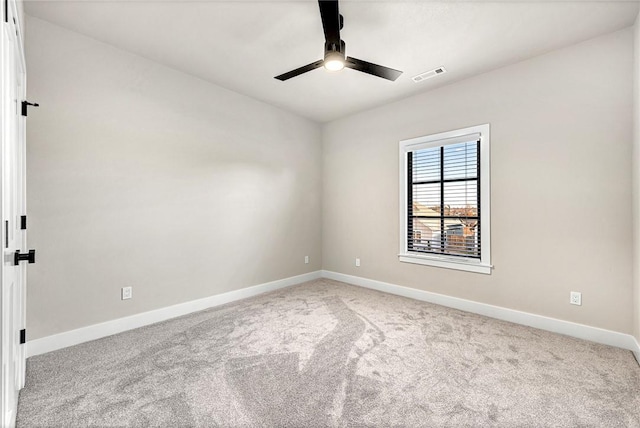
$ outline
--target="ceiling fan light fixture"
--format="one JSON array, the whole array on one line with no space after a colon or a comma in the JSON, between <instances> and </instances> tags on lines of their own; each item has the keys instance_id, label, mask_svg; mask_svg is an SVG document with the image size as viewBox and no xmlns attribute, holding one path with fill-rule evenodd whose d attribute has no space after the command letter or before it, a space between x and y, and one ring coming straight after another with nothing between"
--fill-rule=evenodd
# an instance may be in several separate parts
<instances>
[{"instance_id":1,"label":"ceiling fan light fixture","mask_svg":"<svg viewBox=\"0 0 640 428\"><path fill-rule=\"evenodd\" d=\"M339 71L343 69L344 67L344 62L341 60L332 60L328 61L325 61L324 66L327 70L332 71Z\"/></svg>"},{"instance_id":2,"label":"ceiling fan light fixture","mask_svg":"<svg viewBox=\"0 0 640 428\"><path fill-rule=\"evenodd\" d=\"M338 52L334 51L332 52L328 52L325 57L323 66L328 70L331 71L338 71L343 69L345 65L344 62L344 58L342 54Z\"/></svg>"}]
</instances>

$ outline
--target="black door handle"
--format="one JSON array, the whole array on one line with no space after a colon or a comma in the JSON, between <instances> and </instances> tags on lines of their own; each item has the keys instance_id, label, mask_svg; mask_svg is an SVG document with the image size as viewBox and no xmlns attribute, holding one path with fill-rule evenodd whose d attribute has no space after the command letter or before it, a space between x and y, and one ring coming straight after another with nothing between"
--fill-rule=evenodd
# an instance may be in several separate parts
<instances>
[{"instance_id":1,"label":"black door handle","mask_svg":"<svg viewBox=\"0 0 640 428\"><path fill-rule=\"evenodd\" d=\"M19 265L20 260L21 261L28 261L28 263L35 263L35 251L36 250L32 249L25 253L20 253L20 251L19 250L15 252L14 261L14 265Z\"/></svg>"}]
</instances>

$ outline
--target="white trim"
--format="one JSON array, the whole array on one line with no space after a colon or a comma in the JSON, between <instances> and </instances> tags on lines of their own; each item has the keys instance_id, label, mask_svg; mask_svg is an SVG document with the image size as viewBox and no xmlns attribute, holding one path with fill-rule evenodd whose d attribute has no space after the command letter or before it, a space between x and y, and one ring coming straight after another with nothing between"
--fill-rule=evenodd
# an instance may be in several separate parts
<instances>
[{"instance_id":1,"label":"white trim","mask_svg":"<svg viewBox=\"0 0 640 428\"><path fill-rule=\"evenodd\" d=\"M477 127L469 128L421 137L419 137L401 141L401 145L403 146L405 153L411 151L415 151L430 148L469 142L476 141L482 137L482 133L480 131L476 132L464 132ZM487 125L479 125L482 126L489 126Z\"/></svg>"},{"instance_id":2,"label":"white trim","mask_svg":"<svg viewBox=\"0 0 640 428\"><path fill-rule=\"evenodd\" d=\"M294 285L320 278L321 270L257 285L192 301L129 316L33 340L26 343L28 357L33 356L75 345L141 327L199 311Z\"/></svg>"},{"instance_id":3,"label":"white trim","mask_svg":"<svg viewBox=\"0 0 640 428\"><path fill-rule=\"evenodd\" d=\"M444 268L487 274L491 274L492 266L481 263L474 260L464 259L456 260L452 257L443 257L418 254L408 252L405 254L398 254L399 261L403 262L426 265Z\"/></svg>"},{"instance_id":4,"label":"white trim","mask_svg":"<svg viewBox=\"0 0 640 428\"><path fill-rule=\"evenodd\" d=\"M399 261L486 274L491 274L492 269L491 260L491 233L490 202L491 198L490 169L490 123L400 141L399 146L399 248ZM408 251L407 222L407 188L408 184L407 169L407 152L429 147L456 143L476 138L480 138L480 201L481 205L480 214L480 234L482 238L481 260L459 258L455 261L435 255L417 255Z\"/></svg>"},{"instance_id":5,"label":"white trim","mask_svg":"<svg viewBox=\"0 0 640 428\"><path fill-rule=\"evenodd\" d=\"M327 278L366 288L436 304L561 334L625 349L632 351L640 365L640 343L631 335L505 308L374 280L323 270L308 273L175 305L65 332L30 341L26 343L28 357L38 355L152 324L206 309L320 278Z\"/></svg>"},{"instance_id":6,"label":"white trim","mask_svg":"<svg viewBox=\"0 0 640 428\"><path fill-rule=\"evenodd\" d=\"M632 351L636 360L640 366L640 343L635 337L633 338L634 342L634 349L632 349Z\"/></svg>"},{"instance_id":7,"label":"white trim","mask_svg":"<svg viewBox=\"0 0 640 428\"><path fill-rule=\"evenodd\" d=\"M20 11L18 5L18 0L8 0L11 8L12 5L15 21L15 25L18 33L17 36L17 41L19 50L21 65L26 74L27 67L26 66L26 60L24 44L25 44L24 35L23 29L21 28ZM27 94L21 94L21 97L23 97Z\"/></svg>"},{"instance_id":8,"label":"white trim","mask_svg":"<svg viewBox=\"0 0 640 428\"><path fill-rule=\"evenodd\" d=\"M569 336L633 351L637 359L640 354L640 346L637 341L632 335L571 322L483 303L402 286L369 279L330 271L322 270L322 277L347 283L358 286L440 305L486 316Z\"/></svg>"}]
</instances>

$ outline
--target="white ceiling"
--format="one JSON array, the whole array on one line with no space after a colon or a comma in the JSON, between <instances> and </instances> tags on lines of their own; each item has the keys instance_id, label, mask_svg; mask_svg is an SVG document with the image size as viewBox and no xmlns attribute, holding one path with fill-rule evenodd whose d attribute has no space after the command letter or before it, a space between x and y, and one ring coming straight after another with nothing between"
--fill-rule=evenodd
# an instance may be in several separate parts
<instances>
[{"instance_id":1,"label":"white ceiling","mask_svg":"<svg viewBox=\"0 0 640 428\"><path fill-rule=\"evenodd\" d=\"M405 71L395 83L348 69L336 73L319 69L284 82L276 80L274 76L322 58L324 41L317 1L99 1L28 1L25 7L26 13L177 69L227 88L320 122L324 122L408 96L632 25L638 12L638 1L520 2L467 2L341 1L340 10L345 22L341 35L346 44L348 55ZM448 73L418 84L411 80L412 76L444 65Z\"/></svg>"}]
</instances>

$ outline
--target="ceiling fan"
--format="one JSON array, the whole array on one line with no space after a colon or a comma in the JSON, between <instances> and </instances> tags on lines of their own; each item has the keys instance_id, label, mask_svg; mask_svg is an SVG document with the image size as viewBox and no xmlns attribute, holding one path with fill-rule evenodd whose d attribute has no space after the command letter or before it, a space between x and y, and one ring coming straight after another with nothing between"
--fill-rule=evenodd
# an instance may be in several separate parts
<instances>
[{"instance_id":1,"label":"ceiling fan","mask_svg":"<svg viewBox=\"0 0 640 428\"><path fill-rule=\"evenodd\" d=\"M324 51L325 49L324 59L319 60L312 63L288 72L275 77L276 79L284 81L323 66L328 70L333 71L341 70L345 67L366 73L389 80L395 81L403 72L355 58L346 56L345 42L340 37L340 31L343 27L344 21L343 16L339 14L338 4L338 0L318 0L325 39Z\"/></svg>"}]
</instances>

